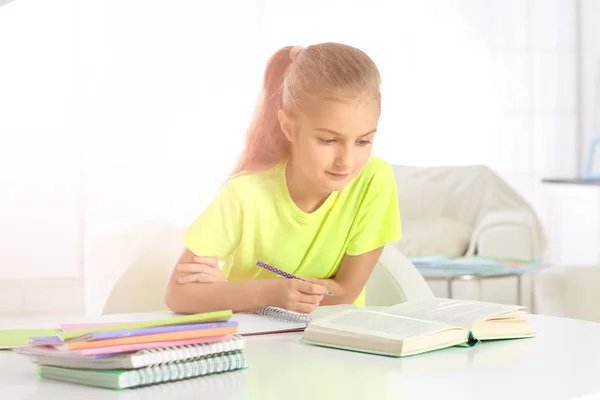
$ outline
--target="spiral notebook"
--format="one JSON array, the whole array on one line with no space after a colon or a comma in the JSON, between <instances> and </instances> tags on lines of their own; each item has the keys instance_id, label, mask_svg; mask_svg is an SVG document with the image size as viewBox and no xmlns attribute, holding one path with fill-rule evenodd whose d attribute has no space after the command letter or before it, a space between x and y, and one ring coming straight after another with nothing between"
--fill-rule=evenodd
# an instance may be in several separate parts
<instances>
[{"instance_id":1,"label":"spiral notebook","mask_svg":"<svg viewBox=\"0 0 600 400\"><path fill-rule=\"evenodd\" d=\"M120 369L101 370L87 369L76 369L44 365L38 367L39 374L44 378L91 386L113 389L125 389L193 378L243 369L247 368L247 363L245 355L242 351L234 351L178 363L164 363L137 369L124 370Z\"/></svg>"},{"instance_id":2,"label":"spiral notebook","mask_svg":"<svg viewBox=\"0 0 600 400\"><path fill-rule=\"evenodd\" d=\"M239 335L233 335L227 339L205 343L186 345L177 345L166 347L142 350L134 353L104 357L76 356L66 356L55 350L58 354L53 354L49 351L28 352L22 349L21 353L32 356L33 361L39 364L69 368L100 369L134 369L164 364L196 360L217 354L243 350L246 344L245 339Z\"/></svg>"},{"instance_id":3,"label":"spiral notebook","mask_svg":"<svg viewBox=\"0 0 600 400\"><path fill-rule=\"evenodd\" d=\"M300 331L305 330L312 317L308 314L303 314L290 311L281 308L268 306L255 310L251 313L234 313L230 321L238 321L238 333L242 335L252 335L287 332Z\"/></svg>"}]
</instances>

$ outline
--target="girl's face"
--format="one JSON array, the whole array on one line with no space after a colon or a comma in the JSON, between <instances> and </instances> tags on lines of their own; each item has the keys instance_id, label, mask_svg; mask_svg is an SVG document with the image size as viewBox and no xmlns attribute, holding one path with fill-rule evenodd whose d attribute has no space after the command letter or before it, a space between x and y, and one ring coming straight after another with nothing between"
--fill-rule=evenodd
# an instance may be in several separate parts
<instances>
[{"instance_id":1,"label":"girl's face","mask_svg":"<svg viewBox=\"0 0 600 400\"><path fill-rule=\"evenodd\" d=\"M378 124L380 112L379 102L369 97L359 99L353 103L348 103L326 100L320 101L311 108L292 118L281 111L279 117L282 129L292 144L292 158L294 167L312 187L305 188L312 192L324 194L343 189L348 182L356 175L367 162L371 154L373 140Z\"/></svg>"}]
</instances>

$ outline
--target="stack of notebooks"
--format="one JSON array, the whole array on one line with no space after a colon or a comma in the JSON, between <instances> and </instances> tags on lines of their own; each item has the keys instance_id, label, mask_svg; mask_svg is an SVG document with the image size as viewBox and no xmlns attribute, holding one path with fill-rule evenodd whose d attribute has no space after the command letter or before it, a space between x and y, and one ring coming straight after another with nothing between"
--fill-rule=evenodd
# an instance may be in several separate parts
<instances>
[{"instance_id":1,"label":"stack of notebooks","mask_svg":"<svg viewBox=\"0 0 600 400\"><path fill-rule=\"evenodd\" d=\"M102 324L85 329L65 330L51 336L31 337L29 346L18 348L16 352L30 357L38 366L40 377L111 389L125 389L239 370L247 368L245 353L245 340L238 333L238 322L231 320L232 313L228 310L201 314L178 316L162 320L119 324Z\"/></svg>"}]
</instances>

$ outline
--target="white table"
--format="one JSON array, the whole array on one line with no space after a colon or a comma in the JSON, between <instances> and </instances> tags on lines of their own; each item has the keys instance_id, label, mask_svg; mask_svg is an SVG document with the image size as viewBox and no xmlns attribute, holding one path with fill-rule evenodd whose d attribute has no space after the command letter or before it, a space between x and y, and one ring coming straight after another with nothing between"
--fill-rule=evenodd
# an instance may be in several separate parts
<instances>
[{"instance_id":1,"label":"white table","mask_svg":"<svg viewBox=\"0 0 600 400\"><path fill-rule=\"evenodd\" d=\"M530 319L538 333L537 338L479 344L472 348L452 348L402 359L398 359L298 344L299 333L292 333L248 338L247 352L250 368L244 371L119 392L64 383L38 378L34 364L24 357L8 351L0 351L0 399L37 399L82 398L87 400L100 399L285 399L452 399L569 399L600 395L600 323L532 315ZM0 320L0 328L8 327L8 320ZM29 320L29 327L36 324Z\"/></svg>"}]
</instances>

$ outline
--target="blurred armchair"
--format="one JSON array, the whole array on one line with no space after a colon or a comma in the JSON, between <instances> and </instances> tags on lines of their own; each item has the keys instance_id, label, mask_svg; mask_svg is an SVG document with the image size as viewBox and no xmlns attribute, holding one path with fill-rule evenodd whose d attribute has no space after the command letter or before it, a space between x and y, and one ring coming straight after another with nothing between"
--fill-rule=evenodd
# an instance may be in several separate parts
<instances>
[{"instance_id":1,"label":"blurred armchair","mask_svg":"<svg viewBox=\"0 0 600 400\"><path fill-rule=\"evenodd\" d=\"M500 177L490 169L484 166L421 167L392 165L397 183L403 233L403 239L393 244L407 257L442 255L453 257L477 255L481 256L531 260L542 258L546 247L546 241L540 221L532 207Z\"/></svg>"}]
</instances>

